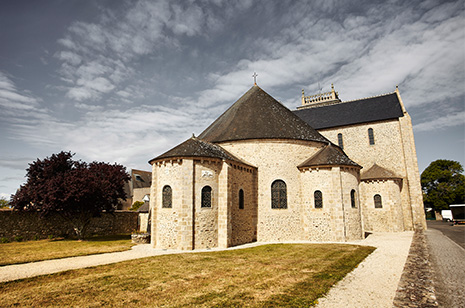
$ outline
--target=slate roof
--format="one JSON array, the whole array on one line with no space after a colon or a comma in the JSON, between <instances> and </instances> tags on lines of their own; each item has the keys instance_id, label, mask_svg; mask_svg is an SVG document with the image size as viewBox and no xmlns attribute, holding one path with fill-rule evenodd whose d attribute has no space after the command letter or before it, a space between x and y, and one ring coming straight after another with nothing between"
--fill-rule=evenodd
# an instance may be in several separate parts
<instances>
[{"instance_id":1,"label":"slate roof","mask_svg":"<svg viewBox=\"0 0 465 308\"><path fill-rule=\"evenodd\" d=\"M401 179L403 178L397 175L393 172L376 164L375 164L367 170L361 174L361 179L364 180L385 179Z\"/></svg>"},{"instance_id":2,"label":"slate roof","mask_svg":"<svg viewBox=\"0 0 465 308\"><path fill-rule=\"evenodd\" d=\"M298 168L308 167L323 166L351 166L355 167L362 168L362 167L350 159L348 157L340 148L330 143L318 152L314 155L298 166Z\"/></svg>"},{"instance_id":3,"label":"slate roof","mask_svg":"<svg viewBox=\"0 0 465 308\"><path fill-rule=\"evenodd\" d=\"M151 176L152 176L151 172L133 169L131 171L132 185L133 189L136 188L146 188L151 186Z\"/></svg>"},{"instance_id":4,"label":"slate roof","mask_svg":"<svg viewBox=\"0 0 465 308\"><path fill-rule=\"evenodd\" d=\"M137 211L140 213L148 213L150 208L150 203L148 202L144 202L144 203Z\"/></svg>"},{"instance_id":5,"label":"slate roof","mask_svg":"<svg viewBox=\"0 0 465 308\"><path fill-rule=\"evenodd\" d=\"M286 139L303 140L323 142L327 143L329 141L292 112L255 84L237 101L207 128L199 135L199 139L214 143L228 141L252 139Z\"/></svg>"},{"instance_id":6,"label":"slate roof","mask_svg":"<svg viewBox=\"0 0 465 308\"><path fill-rule=\"evenodd\" d=\"M149 161L150 164L155 161L170 158L188 158L195 157L216 158L228 160L237 162L248 165L250 165L241 160L221 147L217 145L205 141L195 137L192 137L177 146L155 158Z\"/></svg>"},{"instance_id":7,"label":"slate roof","mask_svg":"<svg viewBox=\"0 0 465 308\"><path fill-rule=\"evenodd\" d=\"M325 106L303 109L292 111L298 116L311 126L317 130L327 128L370 122L399 118L403 116L403 111L396 92L388 94L369 98L367 98Z\"/></svg>"}]
</instances>

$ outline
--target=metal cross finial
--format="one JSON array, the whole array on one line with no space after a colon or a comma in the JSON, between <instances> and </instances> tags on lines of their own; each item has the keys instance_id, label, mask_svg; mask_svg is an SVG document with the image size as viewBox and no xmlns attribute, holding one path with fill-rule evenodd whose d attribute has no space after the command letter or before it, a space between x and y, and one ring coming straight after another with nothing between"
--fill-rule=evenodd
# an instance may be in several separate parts
<instances>
[{"instance_id":1,"label":"metal cross finial","mask_svg":"<svg viewBox=\"0 0 465 308\"><path fill-rule=\"evenodd\" d=\"M256 85L256 78L258 75L255 71L254 74L251 76L254 77L254 85Z\"/></svg>"}]
</instances>

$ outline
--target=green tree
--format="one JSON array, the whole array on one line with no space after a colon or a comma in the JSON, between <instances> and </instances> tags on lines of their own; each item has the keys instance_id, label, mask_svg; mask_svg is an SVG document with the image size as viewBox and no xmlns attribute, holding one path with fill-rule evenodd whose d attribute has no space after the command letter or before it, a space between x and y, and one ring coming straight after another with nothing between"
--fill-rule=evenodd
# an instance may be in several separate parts
<instances>
[{"instance_id":1,"label":"green tree","mask_svg":"<svg viewBox=\"0 0 465 308\"><path fill-rule=\"evenodd\" d=\"M464 170L462 166L459 162L450 160L436 160L429 165L421 174L421 183L424 195L424 202L425 206L429 206L437 210L449 209L449 204L460 204L465 203L465 177L462 173Z\"/></svg>"},{"instance_id":2,"label":"green tree","mask_svg":"<svg viewBox=\"0 0 465 308\"><path fill-rule=\"evenodd\" d=\"M2 197L0 199L0 208L8 208L10 207L9 202L6 198Z\"/></svg>"}]
</instances>

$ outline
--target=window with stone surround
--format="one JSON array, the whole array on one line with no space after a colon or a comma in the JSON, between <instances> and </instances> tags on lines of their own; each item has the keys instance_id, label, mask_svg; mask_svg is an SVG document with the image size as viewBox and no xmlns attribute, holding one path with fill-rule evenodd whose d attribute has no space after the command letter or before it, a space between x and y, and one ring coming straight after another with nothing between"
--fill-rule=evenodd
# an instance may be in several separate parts
<instances>
[{"instance_id":1,"label":"window with stone surround","mask_svg":"<svg viewBox=\"0 0 465 308\"><path fill-rule=\"evenodd\" d=\"M375 208L382 208L382 199L380 195L379 194L375 194L377 195L374 195L374 202Z\"/></svg>"},{"instance_id":2,"label":"window with stone surround","mask_svg":"<svg viewBox=\"0 0 465 308\"><path fill-rule=\"evenodd\" d=\"M322 192L318 190L314 192L314 204L315 208L321 208L323 207L323 203Z\"/></svg>"},{"instance_id":3,"label":"window with stone surround","mask_svg":"<svg viewBox=\"0 0 465 308\"><path fill-rule=\"evenodd\" d=\"M374 136L374 132L372 128L369 128L368 131L369 143L370 145L374 145L375 143Z\"/></svg>"},{"instance_id":4,"label":"window with stone surround","mask_svg":"<svg viewBox=\"0 0 465 308\"><path fill-rule=\"evenodd\" d=\"M163 187L162 194L162 208L172 208L172 190L170 186L167 185Z\"/></svg>"},{"instance_id":5,"label":"window with stone surround","mask_svg":"<svg viewBox=\"0 0 465 308\"><path fill-rule=\"evenodd\" d=\"M339 133L337 137L338 137L338 145L342 150L343 148L343 138L342 133Z\"/></svg>"},{"instance_id":6,"label":"window with stone surround","mask_svg":"<svg viewBox=\"0 0 465 308\"><path fill-rule=\"evenodd\" d=\"M271 198L272 200L271 205L272 209L287 209L287 190L285 182L281 180L276 180L272 183L271 188Z\"/></svg>"},{"instance_id":7,"label":"window with stone surround","mask_svg":"<svg viewBox=\"0 0 465 308\"><path fill-rule=\"evenodd\" d=\"M239 192L239 209L244 209L244 193L243 189L240 189Z\"/></svg>"},{"instance_id":8,"label":"window with stone surround","mask_svg":"<svg viewBox=\"0 0 465 308\"><path fill-rule=\"evenodd\" d=\"M212 201L211 203L212 195L212 189L210 186L206 186L202 188L201 197L201 207L204 208L211 208L212 206Z\"/></svg>"},{"instance_id":9,"label":"window with stone surround","mask_svg":"<svg viewBox=\"0 0 465 308\"><path fill-rule=\"evenodd\" d=\"M350 194L351 198L351 206L352 208L356 208L356 191L353 189L352 189Z\"/></svg>"}]
</instances>

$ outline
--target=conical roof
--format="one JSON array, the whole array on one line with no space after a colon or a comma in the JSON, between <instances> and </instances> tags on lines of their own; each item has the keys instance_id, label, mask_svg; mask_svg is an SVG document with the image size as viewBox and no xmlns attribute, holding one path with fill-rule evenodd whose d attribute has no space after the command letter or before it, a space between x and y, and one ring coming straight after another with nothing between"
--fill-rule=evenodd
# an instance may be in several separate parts
<instances>
[{"instance_id":1,"label":"conical roof","mask_svg":"<svg viewBox=\"0 0 465 308\"><path fill-rule=\"evenodd\" d=\"M375 164L367 170L361 174L361 179L364 180L385 179L401 179L403 178L397 175L393 172L376 164Z\"/></svg>"},{"instance_id":2,"label":"conical roof","mask_svg":"<svg viewBox=\"0 0 465 308\"><path fill-rule=\"evenodd\" d=\"M259 87L256 84L205 130L199 136L200 139L210 142L219 142L252 139L289 139L315 141L328 143L329 141L305 122Z\"/></svg>"},{"instance_id":3,"label":"conical roof","mask_svg":"<svg viewBox=\"0 0 465 308\"><path fill-rule=\"evenodd\" d=\"M217 145L201 140L195 137L190 138L177 146L166 152L160 155L149 161L150 164L157 160L161 160L169 158L180 158L195 157L216 158L234 161L244 164L249 165L233 155L221 147Z\"/></svg>"},{"instance_id":4,"label":"conical roof","mask_svg":"<svg viewBox=\"0 0 465 308\"><path fill-rule=\"evenodd\" d=\"M310 167L321 166L350 166L357 167L361 168L362 167L350 159L348 157L340 148L329 143L328 145L323 148L318 152L314 155L298 166L298 168Z\"/></svg>"}]
</instances>

